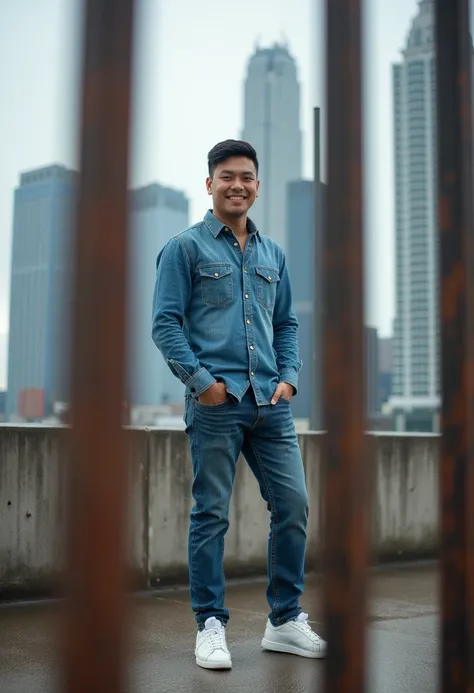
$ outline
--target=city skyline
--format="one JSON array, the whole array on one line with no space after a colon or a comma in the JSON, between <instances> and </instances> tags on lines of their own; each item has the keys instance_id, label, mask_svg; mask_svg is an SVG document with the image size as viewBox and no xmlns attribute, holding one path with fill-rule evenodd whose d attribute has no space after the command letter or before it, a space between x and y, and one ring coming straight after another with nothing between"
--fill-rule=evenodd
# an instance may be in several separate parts
<instances>
[{"instance_id":1,"label":"city skyline","mask_svg":"<svg viewBox=\"0 0 474 693\"><path fill-rule=\"evenodd\" d=\"M71 313L68 279L71 275L69 246L72 240L73 213L78 181L77 172L58 165L51 165L22 174L15 196L9 341L8 386L6 402L6 421L28 417L49 417L69 400L69 346L67 338ZM131 407L148 407L168 404L180 406L184 393L183 385L174 377L150 338L150 310L155 281L155 266L153 261L166 242L189 224L189 202L183 192L156 184L129 190L130 218L129 270L131 279L128 292L128 314L129 318L126 399Z\"/></svg>"},{"instance_id":2,"label":"city skyline","mask_svg":"<svg viewBox=\"0 0 474 693\"><path fill-rule=\"evenodd\" d=\"M255 7L245 0L243 10L230 21L228 10L215 0L211 0L202 11L187 0L177 0L172 5L151 0L138 2L137 35L139 39L137 54L131 184L135 187L155 181L184 190L191 200L191 220L202 217L208 202L204 186L207 150L219 139L239 135L243 124L243 81L247 62L257 43L269 45L285 37L297 62L302 91L302 115L304 175L311 173L311 121L314 98L324 107L317 75L324 67L311 65L310 17L322 9L322 1L296 0L290 13L282 2L280 12L267 0ZM12 193L22 171L57 162L73 168L76 164L77 93L79 69L79 6L71 0L44 0L40 3L29 2L0 8L0 79L10 107L0 113L0 133L3 156L0 172L0 339L8 331L8 292L12 222ZM366 128L373 134L367 154L368 182L366 189L367 231L369 240L367 322L378 327L382 335L391 333L393 310L393 180L386 158L391 159L391 64L397 61L417 5L416 0L402 0L393 8L379 0L367 3L366 84L367 101ZM235 37L220 54L214 41L202 41L202 36L214 29L213 36L231 29ZM208 93L218 93L227 117L220 117L217 109L198 109L197 104L209 104ZM5 385L4 361L0 352L0 387ZM323 46L323 28L320 24L319 36L313 36L313 43ZM200 137L188 136L190 121ZM169 31L172 26L179 27L179 31Z\"/></svg>"}]
</instances>

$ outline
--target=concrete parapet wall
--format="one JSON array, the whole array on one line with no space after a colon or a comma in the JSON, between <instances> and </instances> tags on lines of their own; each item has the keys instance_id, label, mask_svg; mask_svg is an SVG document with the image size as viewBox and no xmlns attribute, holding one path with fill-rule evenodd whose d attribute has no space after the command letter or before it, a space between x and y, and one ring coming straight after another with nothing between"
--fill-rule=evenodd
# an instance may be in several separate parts
<instances>
[{"instance_id":1,"label":"concrete parapet wall","mask_svg":"<svg viewBox=\"0 0 474 693\"><path fill-rule=\"evenodd\" d=\"M67 429L29 426L4 426L0 427L0 598L15 595L40 595L54 590L63 571L67 513ZM160 583L184 582L187 577L187 537L189 513L192 506L191 488L192 473L186 436L183 431L151 429L128 429L127 446L130 491L128 508L124 509L128 516L128 560L135 585L156 587ZM374 561L436 556L438 544L438 438L433 436L388 435L369 436L375 452L372 511L372 556ZM230 527L226 539L225 558L226 572L230 577L265 573L270 513L260 495L258 485L243 458L238 466L231 508ZM316 432L299 435L310 499L307 565L309 570L317 567L320 555L322 451L324 436Z\"/></svg>"}]
</instances>

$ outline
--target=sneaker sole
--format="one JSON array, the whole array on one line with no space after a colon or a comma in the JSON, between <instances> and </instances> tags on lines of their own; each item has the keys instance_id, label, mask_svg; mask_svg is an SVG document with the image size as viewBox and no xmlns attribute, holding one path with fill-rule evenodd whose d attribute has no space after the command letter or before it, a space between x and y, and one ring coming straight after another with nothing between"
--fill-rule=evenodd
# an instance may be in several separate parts
<instances>
[{"instance_id":1,"label":"sneaker sole","mask_svg":"<svg viewBox=\"0 0 474 693\"><path fill-rule=\"evenodd\" d=\"M232 668L232 662L210 662L199 660L196 656L196 664L202 668L216 670L227 670Z\"/></svg>"},{"instance_id":2,"label":"sneaker sole","mask_svg":"<svg viewBox=\"0 0 474 693\"><path fill-rule=\"evenodd\" d=\"M261 644L263 649L267 651L271 651L280 653L291 654L299 656L308 658L321 659L325 658L325 653L314 652L310 652L297 647L280 643L274 642L264 638Z\"/></svg>"}]
</instances>

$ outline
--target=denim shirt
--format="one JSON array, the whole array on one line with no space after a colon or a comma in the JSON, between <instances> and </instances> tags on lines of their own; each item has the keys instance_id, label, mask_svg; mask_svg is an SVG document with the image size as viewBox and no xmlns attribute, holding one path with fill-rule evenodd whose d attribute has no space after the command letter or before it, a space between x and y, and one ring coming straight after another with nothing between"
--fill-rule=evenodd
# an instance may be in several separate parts
<instances>
[{"instance_id":1,"label":"denim shirt","mask_svg":"<svg viewBox=\"0 0 474 693\"><path fill-rule=\"evenodd\" d=\"M251 385L258 405L268 405L279 381L287 382L297 389L297 380L301 365L298 352L298 322L292 307L291 289L284 253L278 244L270 238L260 234L253 223L248 219L249 236L243 253L233 232L208 211L202 221L172 238L159 253L153 302L152 338L172 371L186 385L186 395L196 398L215 382L224 382L230 395L239 401Z\"/></svg>"}]
</instances>

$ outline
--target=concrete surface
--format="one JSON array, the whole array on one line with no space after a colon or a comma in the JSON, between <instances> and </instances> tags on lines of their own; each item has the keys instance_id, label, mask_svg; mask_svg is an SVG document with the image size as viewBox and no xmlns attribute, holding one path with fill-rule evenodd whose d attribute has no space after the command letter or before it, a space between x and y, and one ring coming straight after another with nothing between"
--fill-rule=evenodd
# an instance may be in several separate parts
<instances>
[{"instance_id":1,"label":"concrete surface","mask_svg":"<svg viewBox=\"0 0 474 693\"><path fill-rule=\"evenodd\" d=\"M40 595L52 588L63 570L63 550L67 512L67 429L58 427L0 426L0 599L12 594ZM130 501L127 509L129 533L129 562L136 584L142 587L176 583L187 578L187 537L189 512L191 507L191 467L186 436L183 431L169 430L127 429L126 441L130 475ZM435 556L438 544L438 437L426 435L411 436L391 434L369 436L375 452L372 513L373 519L373 536L372 549L374 560L410 559ZM258 485L245 461L240 460L231 507L231 524L226 540L225 564L228 575L240 577L265 573L269 519L267 508L260 496ZM323 435L309 432L299 436L310 499L310 523L308 537L308 571L316 568L319 557L321 516L321 476Z\"/></svg>"},{"instance_id":2,"label":"concrete surface","mask_svg":"<svg viewBox=\"0 0 474 693\"><path fill-rule=\"evenodd\" d=\"M322 689L323 661L311 660L261 651L260 644L267 615L264 581L229 586L227 603L232 613L226 636L234 659L232 672L210 672L196 667L193 654L195 631L193 616L190 612L186 590L177 590L137 599L134 606L128 679L129 693L216 693L250 691L254 693L310 693ZM370 693L437 693L438 643L437 574L432 566L419 566L376 570L370 579L370 624L368 628L368 676ZM30 606L0 606L0 692L5 693L60 693L57 635L61 607L44 605ZM302 606L309 613L315 629L323 635L319 578L312 577L308 581Z\"/></svg>"}]
</instances>

